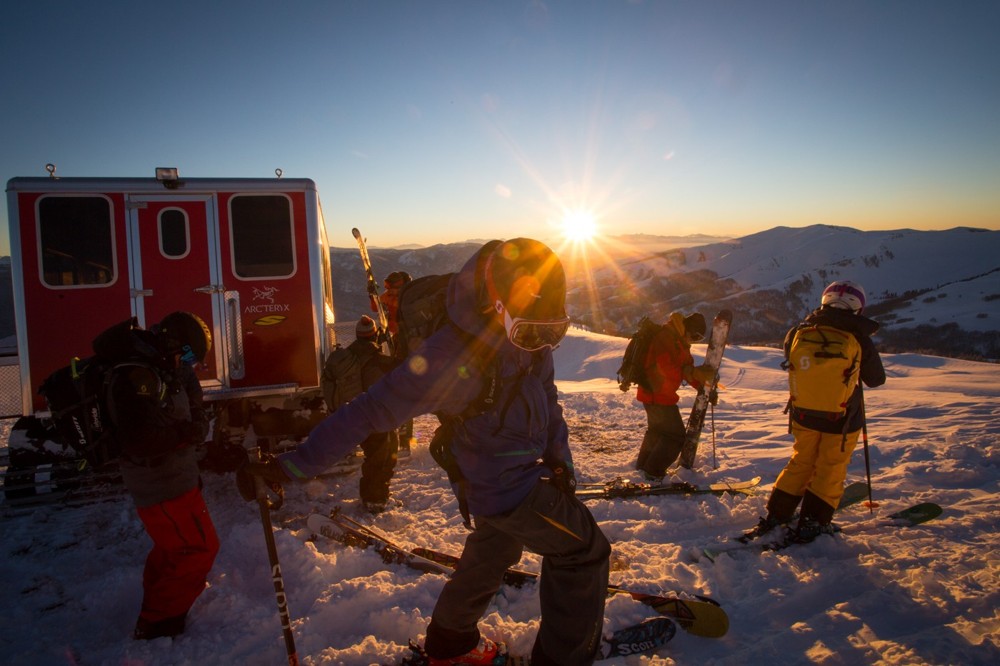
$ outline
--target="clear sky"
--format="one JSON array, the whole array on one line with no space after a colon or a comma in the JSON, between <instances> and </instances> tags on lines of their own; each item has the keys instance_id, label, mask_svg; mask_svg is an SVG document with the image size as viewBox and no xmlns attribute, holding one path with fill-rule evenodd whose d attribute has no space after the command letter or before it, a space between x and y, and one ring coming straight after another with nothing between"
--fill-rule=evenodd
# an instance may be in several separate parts
<instances>
[{"instance_id":1,"label":"clear sky","mask_svg":"<svg viewBox=\"0 0 1000 666\"><path fill-rule=\"evenodd\" d=\"M286 177L311 177L318 185L333 245L351 246L350 227L359 226L373 244L429 243L521 235L550 236L567 211L591 211L604 233L743 235L778 225L837 224L865 229L979 227L1000 229L1000 3L995 0L744 2L625 0L286 1L8 0L0 11L0 177L45 176L44 165L52 161L61 176L152 176L156 166L176 166L185 177L269 177L280 167ZM0 255L9 253L6 206L0 214Z\"/></svg>"}]
</instances>

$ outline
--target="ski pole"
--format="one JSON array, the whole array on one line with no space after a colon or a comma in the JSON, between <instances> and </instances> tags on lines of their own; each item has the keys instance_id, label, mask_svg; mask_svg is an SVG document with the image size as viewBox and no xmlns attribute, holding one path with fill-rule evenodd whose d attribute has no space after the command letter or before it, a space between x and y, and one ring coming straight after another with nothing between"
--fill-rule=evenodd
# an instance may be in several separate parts
<instances>
[{"instance_id":1,"label":"ski pole","mask_svg":"<svg viewBox=\"0 0 1000 666\"><path fill-rule=\"evenodd\" d=\"M713 463L713 469L718 469L716 454L716 436L714 416L714 405L710 400L711 413L712 435Z\"/></svg>"},{"instance_id":2,"label":"ski pole","mask_svg":"<svg viewBox=\"0 0 1000 666\"><path fill-rule=\"evenodd\" d=\"M867 422L863 388L859 380L859 386L861 401L862 427L862 435L866 472L869 499L867 505L873 515L874 509L879 505L873 501L870 464L869 446L867 428Z\"/></svg>"},{"instance_id":3,"label":"ski pole","mask_svg":"<svg viewBox=\"0 0 1000 666\"><path fill-rule=\"evenodd\" d=\"M269 560L272 581L274 588L279 615L281 621L288 662L288 666L298 666L298 660L284 586L270 515L270 510L280 506L283 495L283 490L279 492L279 501L273 504L269 498L264 481L261 477L254 475L255 490L261 518ZM251 425L244 441L244 447L249 442L256 443L256 436ZM260 461L260 448L256 447L256 459ZM254 455L248 447L248 455Z\"/></svg>"},{"instance_id":4,"label":"ski pole","mask_svg":"<svg viewBox=\"0 0 1000 666\"><path fill-rule=\"evenodd\" d=\"M279 614L281 621L289 666L298 666L298 658L293 636L284 585L273 534L273 529L269 514L271 506L267 496L263 480L256 476L255 481L258 500L268 553L272 579Z\"/></svg>"}]
</instances>

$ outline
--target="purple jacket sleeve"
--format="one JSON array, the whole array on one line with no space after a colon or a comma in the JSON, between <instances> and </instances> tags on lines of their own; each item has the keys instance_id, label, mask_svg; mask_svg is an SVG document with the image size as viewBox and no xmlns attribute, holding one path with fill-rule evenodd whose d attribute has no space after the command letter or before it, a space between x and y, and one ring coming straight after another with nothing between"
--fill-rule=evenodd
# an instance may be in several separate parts
<instances>
[{"instance_id":1,"label":"purple jacket sleeve","mask_svg":"<svg viewBox=\"0 0 1000 666\"><path fill-rule=\"evenodd\" d=\"M371 434L393 430L415 416L432 412L459 413L479 394L480 374L469 370L470 364L462 352L463 342L456 333L446 327L427 340L419 356L412 356L378 381L370 389L336 411L317 425L296 450L280 455L279 459L289 476L300 479L310 478L322 473L350 453Z\"/></svg>"}]
</instances>

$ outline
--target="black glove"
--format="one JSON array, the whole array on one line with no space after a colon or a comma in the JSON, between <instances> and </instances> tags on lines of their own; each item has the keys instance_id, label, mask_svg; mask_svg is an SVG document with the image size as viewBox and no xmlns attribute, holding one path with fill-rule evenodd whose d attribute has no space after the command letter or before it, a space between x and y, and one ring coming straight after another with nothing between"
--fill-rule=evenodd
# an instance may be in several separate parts
<instances>
[{"instance_id":1,"label":"black glove","mask_svg":"<svg viewBox=\"0 0 1000 666\"><path fill-rule=\"evenodd\" d=\"M556 488L567 495L574 496L577 486L577 482L572 464L561 460L550 460L545 463L552 471L552 475L549 480Z\"/></svg>"},{"instance_id":2,"label":"black glove","mask_svg":"<svg viewBox=\"0 0 1000 666\"><path fill-rule=\"evenodd\" d=\"M718 392L716 388L713 388L708 395L708 401L712 406L716 406L718 403Z\"/></svg>"},{"instance_id":3,"label":"black glove","mask_svg":"<svg viewBox=\"0 0 1000 666\"><path fill-rule=\"evenodd\" d=\"M248 460L237 469L236 474L237 487L241 496L247 501L253 501L257 499L255 478L259 478L263 480L266 486L276 493L281 495L282 485L291 480L276 457L271 454L263 454L259 462L252 462Z\"/></svg>"}]
</instances>

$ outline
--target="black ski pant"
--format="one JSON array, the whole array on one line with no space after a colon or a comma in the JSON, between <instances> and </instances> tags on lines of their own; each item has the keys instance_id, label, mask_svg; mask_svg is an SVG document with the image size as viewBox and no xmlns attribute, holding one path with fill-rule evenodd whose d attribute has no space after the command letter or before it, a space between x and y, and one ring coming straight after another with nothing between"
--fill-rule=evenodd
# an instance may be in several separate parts
<instances>
[{"instance_id":1,"label":"black ski pant","mask_svg":"<svg viewBox=\"0 0 1000 666\"><path fill-rule=\"evenodd\" d=\"M677 405L663 405L643 402L647 417L647 428L640 447L636 468L653 477L664 477L668 468L677 460L683 447L686 429Z\"/></svg>"},{"instance_id":2,"label":"black ski pant","mask_svg":"<svg viewBox=\"0 0 1000 666\"><path fill-rule=\"evenodd\" d=\"M397 460L398 442L398 433L394 431L387 433L375 433L362 442L361 447L364 453L364 461L361 468L361 475L359 492L362 502L383 503L388 502L389 494L389 482L393 475Z\"/></svg>"},{"instance_id":3,"label":"black ski pant","mask_svg":"<svg viewBox=\"0 0 1000 666\"><path fill-rule=\"evenodd\" d=\"M463 654L475 648L481 638L477 625L501 586L505 569L517 565L525 547L542 556L540 587L541 622L532 653L532 665L559 664L565 666L592 664L601 637L609 571L610 545L587 508L578 500L541 480L519 507L505 514L475 518L476 529L470 533L455 572L445 584L435 606L424 646L431 657L443 659Z\"/></svg>"}]
</instances>

